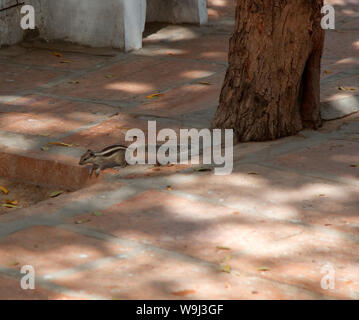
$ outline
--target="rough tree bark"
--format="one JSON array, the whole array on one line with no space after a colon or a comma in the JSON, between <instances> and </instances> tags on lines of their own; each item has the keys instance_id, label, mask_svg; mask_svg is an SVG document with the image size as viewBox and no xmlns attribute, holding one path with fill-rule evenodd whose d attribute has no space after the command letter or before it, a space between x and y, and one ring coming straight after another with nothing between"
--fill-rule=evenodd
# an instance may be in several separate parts
<instances>
[{"instance_id":1,"label":"rough tree bark","mask_svg":"<svg viewBox=\"0 0 359 320\"><path fill-rule=\"evenodd\" d=\"M257 141L270 140L289 135L295 134L303 128L317 128L321 125L320 102L320 64L324 39L324 32L320 25L323 0L238 0L236 12L236 20L235 31L230 40L229 65L221 92L220 103L211 127L218 128L233 128L238 141Z\"/></svg>"}]
</instances>

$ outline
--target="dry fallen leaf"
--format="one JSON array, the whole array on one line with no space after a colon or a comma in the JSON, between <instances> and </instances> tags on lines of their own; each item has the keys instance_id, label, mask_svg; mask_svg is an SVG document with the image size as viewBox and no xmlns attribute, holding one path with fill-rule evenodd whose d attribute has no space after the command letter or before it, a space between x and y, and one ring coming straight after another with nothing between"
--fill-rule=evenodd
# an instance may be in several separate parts
<instances>
[{"instance_id":1,"label":"dry fallen leaf","mask_svg":"<svg viewBox=\"0 0 359 320\"><path fill-rule=\"evenodd\" d=\"M5 204L8 204L16 206L18 204L18 200L12 200L6 199L5 202Z\"/></svg>"},{"instance_id":2,"label":"dry fallen leaf","mask_svg":"<svg viewBox=\"0 0 359 320\"><path fill-rule=\"evenodd\" d=\"M231 268L229 264L225 264L227 265L221 265L219 269L221 272L229 273L231 272Z\"/></svg>"},{"instance_id":3,"label":"dry fallen leaf","mask_svg":"<svg viewBox=\"0 0 359 320\"><path fill-rule=\"evenodd\" d=\"M9 192L5 187L1 186L0 185L0 189L6 196Z\"/></svg>"},{"instance_id":4,"label":"dry fallen leaf","mask_svg":"<svg viewBox=\"0 0 359 320\"><path fill-rule=\"evenodd\" d=\"M172 187L171 186L167 186L167 190L170 191L172 191Z\"/></svg>"},{"instance_id":5,"label":"dry fallen leaf","mask_svg":"<svg viewBox=\"0 0 359 320\"><path fill-rule=\"evenodd\" d=\"M207 85L211 85L211 83L209 82L204 81L200 81L199 83L198 81L198 84Z\"/></svg>"},{"instance_id":6,"label":"dry fallen leaf","mask_svg":"<svg viewBox=\"0 0 359 320\"><path fill-rule=\"evenodd\" d=\"M89 219L81 219L83 220L79 220L75 221L75 224L81 224L86 223L92 221Z\"/></svg>"},{"instance_id":7,"label":"dry fallen leaf","mask_svg":"<svg viewBox=\"0 0 359 320\"><path fill-rule=\"evenodd\" d=\"M57 197L57 196L61 195L64 191L59 190L59 191L52 192L50 195L51 198Z\"/></svg>"},{"instance_id":8,"label":"dry fallen leaf","mask_svg":"<svg viewBox=\"0 0 359 320\"><path fill-rule=\"evenodd\" d=\"M351 164L350 167L359 167L359 164Z\"/></svg>"},{"instance_id":9,"label":"dry fallen leaf","mask_svg":"<svg viewBox=\"0 0 359 320\"><path fill-rule=\"evenodd\" d=\"M72 144L68 144L63 142L48 142L47 145L48 146L52 145L64 147L70 147L74 146Z\"/></svg>"},{"instance_id":10,"label":"dry fallen leaf","mask_svg":"<svg viewBox=\"0 0 359 320\"><path fill-rule=\"evenodd\" d=\"M48 142L46 145L41 147L42 152L43 151L47 151L49 150L49 146L55 145L53 146L69 147L73 147L73 145L71 144L69 144L61 142Z\"/></svg>"},{"instance_id":11,"label":"dry fallen leaf","mask_svg":"<svg viewBox=\"0 0 359 320\"><path fill-rule=\"evenodd\" d=\"M270 271L270 268L265 266L261 266L263 267L260 267L256 270L264 272L266 271Z\"/></svg>"},{"instance_id":12,"label":"dry fallen leaf","mask_svg":"<svg viewBox=\"0 0 359 320\"><path fill-rule=\"evenodd\" d=\"M341 87L338 87L339 90L344 91L354 91L357 89L353 88L352 88L340 86Z\"/></svg>"},{"instance_id":13,"label":"dry fallen leaf","mask_svg":"<svg viewBox=\"0 0 359 320\"><path fill-rule=\"evenodd\" d=\"M108 78L111 78L115 75L111 74L109 74L104 77Z\"/></svg>"},{"instance_id":14,"label":"dry fallen leaf","mask_svg":"<svg viewBox=\"0 0 359 320\"><path fill-rule=\"evenodd\" d=\"M173 292L170 294L177 296L185 296L196 293L196 290L183 290L181 291Z\"/></svg>"},{"instance_id":15,"label":"dry fallen leaf","mask_svg":"<svg viewBox=\"0 0 359 320\"><path fill-rule=\"evenodd\" d=\"M53 55L57 57L63 57L63 55L61 53L57 52L53 52Z\"/></svg>"},{"instance_id":16,"label":"dry fallen leaf","mask_svg":"<svg viewBox=\"0 0 359 320\"><path fill-rule=\"evenodd\" d=\"M67 63L71 63L73 61L69 60L63 60L59 62L65 64Z\"/></svg>"},{"instance_id":17,"label":"dry fallen leaf","mask_svg":"<svg viewBox=\"0 0 359 320\"><path fill-rule=\"evenodd\" d=\"M146 97L148 99L155 99L160 97L164 95L165 94L157 93L156 94L152 94Z\"/></svg>"},{"instance_id":18,"label":"dry fallen leaf","mask_svg":"<svg viewBox=\"0 0 359 320\"><path fill-rule=\"evenodd\" d=\"M330 70L324 70L324 72L322 72L326 75L328 75L334 73Z\"/></svg>"},{"instance_id":19,"label":"dry fallen leaf","mask_svg":"<svg viewBox=\"0 0 359 320\"><path fill-rule=\"evenodd\" d=\"M22 208L20 207L15 205L9 204L2 204L2 207L9 208Z\"/></svg>"},{"instance_id":20,"label":"dry fallen leaf","mask_svg":"<svg viewBox=\"0 0 359 320\"><path fill-rule=\"evenodd\" d=\"M67 83L72 84L78 84L81 82L77 80L72 80L74 81L70 81Z\"/></svg>"},{"instance_id":21,"label":"dry fallen leaf","mask_svg":"<svg viewBox=\"0 0 359 320\"><path fill-rule=\"evenodd\" d=\"M216 249L221 250L232 250L228 247L220 246L216 246Z\"/></svg>"}]
</instances>

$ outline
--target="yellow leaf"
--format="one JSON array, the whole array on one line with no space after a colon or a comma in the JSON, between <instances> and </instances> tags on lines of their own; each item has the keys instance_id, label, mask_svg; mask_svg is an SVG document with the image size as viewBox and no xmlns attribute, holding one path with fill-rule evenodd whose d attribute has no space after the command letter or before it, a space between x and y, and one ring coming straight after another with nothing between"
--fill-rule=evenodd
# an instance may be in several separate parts
<instances>
[{"instance_id":1,"label":"yellow leaf","mask_svg":"<svg viewBox=\"0 0 359 320\"><path fill-rule=\"evenodd\" d=\"M260 267L256 270L260 271L264 271L262 272L269 271L270 271L270 268L265 266L261 266L263 267Z\"/></svg>"},{"instance_id":2,"label":"yellow leaf","mask_svg":"<svg viewBox=\"0 0 359 320\"><path fill-rule=\"evenodd\" d=\"M69 60L62 60L64 61L60 61L60 63L65 63L63 64L67 63L71 63L73 61Z\"/></svg>"},{"instance_id":3,"label":"yellow leaf","mask_svg":"<svg viewBox=\"0 0 359 320\"><path fill-rule=\"evenodd\" d=\"M0 185L0 189L6 196L9 192L5 187L1 186Z\"/></svg>"},{"instance_id":4,"label":"yellow leaf","mask_svg":"<svg viewBox=\"0 0 359 320\"><path fill-rule=\"evenodd\" d=\"M152 94L146 97L147 99L151 99L160 97L164 95L165 94L157 93L156 94Z\"/></svg>"},{"instance_id":5,"label":"yellow leaf","mask_svg":"<svg viewBox=\"0 0 359 320\"><path fill-rule=\"evenodd\" d=\"M63 57L63 55L61 53L57 52L53 52L53 55L57 57Z\"/></svg>"},{"instance_id":6,"label":"yellow leaf","mask_svg":"<svg viewBox=\"0 0 359 320\"><path fill-rule=\"evenodd\" d=\"M228 247L220 246L216 246L216 249L221 250L232 250Z\"/></svg>"},{"instance_id":7,"label":"yellow leaf","mask_svg":"<svg viewBox=\"0 0 359 320\"><path fill-rule=\"evenodd\" d=\"M342 87L338 87L339 90L344 91L354 91L357 89L353 88L346 87L340 86Z\"/></svg>"},{"instance_id":8,"label":"yellow leaf","mask_svg":"<svg viewBox=\"0 0 359 320\"><path fill-rule=\"evenodd\" d=\"M48 142L47 145L48 146L52 145L64 147L72 147L73 145L62 142Z\"/></svg>"},{"instance_id":9,"label":"yellow leaf","mask_svg":"<svg viewBox=\"0 0 359 320\"><path fill-rule=\"evenodd\" d=\"M60 195L65 191L54 191L56 192L52 192L50 195L51 199L52 198L56 197Z\"/></svg>"},{"instance_id":10,"label":"yellow leaf","mask_svg":"<svg viewBox=\"0 0 359 320\"><path fill-rule=\"evenodd\" d=\"M9 208L18 208L18 206L10 204L2 204L2 207Z\"/></svg>"},{"instance_id":11,"label":"yellow leaf","mask_svg":"<svg viewBox=\"0 0 359 320\"><path fill-rule=\"evenodd\" d=\"M231 268L230 265L227 264L225 265L220 266L220 271L222 272L229 273L231 272Z\"/></svg>"},{"instance_id":12,"label":"yellow leaf","mask_svg":"<svg viewBox=\"0 0 359 320\"><path fill-rule=\"evenodd\" d=\"M14 201L10 200L6 199L8 200L5 200L5 203L8 204L16 206L18 204L18 200L12 200Z\"/></svg>"}]
</instances>

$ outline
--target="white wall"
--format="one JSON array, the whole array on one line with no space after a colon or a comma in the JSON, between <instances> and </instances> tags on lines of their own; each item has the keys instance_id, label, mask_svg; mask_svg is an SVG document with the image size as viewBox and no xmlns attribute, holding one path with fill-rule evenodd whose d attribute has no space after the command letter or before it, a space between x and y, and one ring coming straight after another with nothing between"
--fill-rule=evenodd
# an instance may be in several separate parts
<instances>
[{"instance_id":1,"label":"white wall","mask_svg":"<svg viewBox=\"0 0 359 320\"><path fill-rule=\"evenodd\" d=\"M7 45L11 45L21 41L24 35L24 31L21 27L20 24L22 16L20 13L21 6L19 6L0 12L0 46ZM39 0L25 0L25 4L30 4L34 6L36 14L35 13L36 26L38 27L44 25L44 18L46 15L47 1ZM0 8L4 8L17 3L13 0L0 0Z\"/></svg>"},{"instance_id":2,"label":"white wall","mask_svg":"<svg viewBox=\"0 0 359 320\"><path fill-rule=\"evenodd\" d=\"M96 47L103 47L107 46L129 50L142 48L142 35L146 19L146 0L25 0L25 4L32 4L35 8L36 26L40 32L40 36L49 40L63 40ZM202 24L207 22L206 0L147 0L147 21L155 21L177 23L193 23ZM20 26L21 15L19 7L0 13L0 44L11 44L21 41L24 33ZM0 0L0 3L12 2L15 0Z\"/></svg>"},{"instance_id":3,"label":"white wall","mask_svg":"<svg viewBox=\"0 0 359 320\"><path fill-rule=\"evenodd\" d=\"M104 46L123 47L124 42L122 37L123 31L121 9L118 7L121 1L117 0L48 0L48 10L46 18L46 23L40 30L41 36L48 39L58 39L96 46Z\"/></svg>"},{"instance_id":4,"label":"white wall","mask_svg":"<svg viewBox=\"0 0 359 320\"><path fill-rule=\"evenodd\" d=\"M13 8L8 10L0 12L0 45L10 45L22 40L23 35L23 31L20 27L20 8ZM0 8L8 7L17 2L12 0L0 0Z\"/></svg>"}]
</instances>

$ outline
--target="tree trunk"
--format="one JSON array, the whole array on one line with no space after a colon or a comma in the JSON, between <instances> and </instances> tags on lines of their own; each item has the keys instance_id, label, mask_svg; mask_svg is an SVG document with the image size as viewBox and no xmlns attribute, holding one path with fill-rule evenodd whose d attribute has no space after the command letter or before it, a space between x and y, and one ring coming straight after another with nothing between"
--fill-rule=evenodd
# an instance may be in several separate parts
<instances>
[{"instance_id":1,"label":"tree trunk","mask_svg":"<svg viewBox=\"0 0 359 320\"><path fill-rule=\"evenodd\" d=\"M220 101L212 126L216 128L225 128L234 129L235 135L239 141L257 141L270 140L289 135L295 134L303 128L317 128L321 125L320 102L320 62L323 48L324 32L320 25L323 0L238 0L236 12L236 22L235 31L230 40L229 65L221 92Z\"/></svg>"}]
</instances>

